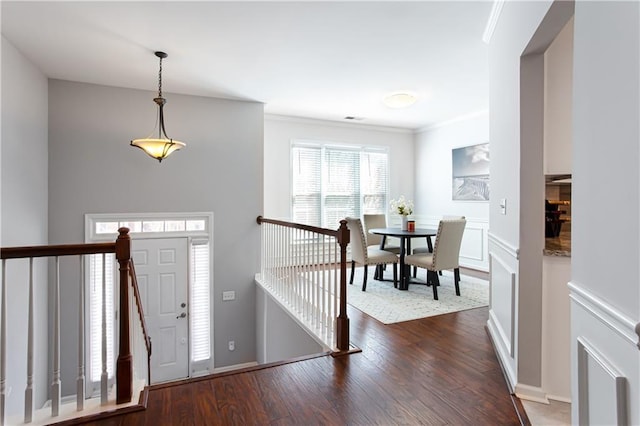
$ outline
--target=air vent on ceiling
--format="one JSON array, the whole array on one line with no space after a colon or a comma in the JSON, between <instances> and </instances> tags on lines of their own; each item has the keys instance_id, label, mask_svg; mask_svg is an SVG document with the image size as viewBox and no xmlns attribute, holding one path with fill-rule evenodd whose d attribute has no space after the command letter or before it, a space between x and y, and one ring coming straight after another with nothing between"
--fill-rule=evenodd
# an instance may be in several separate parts
<instances>
[{"instance_id":1,"label":"air vent on ceiling","mask_svg":"<svg viewBox=\"0 0 640 426\"><path fill-rule=\"evenodd\" d=\"M343 118L346 120L361 121L365 119L362 117L351 116L347 116Z\"/></svg>"}]
</instances>

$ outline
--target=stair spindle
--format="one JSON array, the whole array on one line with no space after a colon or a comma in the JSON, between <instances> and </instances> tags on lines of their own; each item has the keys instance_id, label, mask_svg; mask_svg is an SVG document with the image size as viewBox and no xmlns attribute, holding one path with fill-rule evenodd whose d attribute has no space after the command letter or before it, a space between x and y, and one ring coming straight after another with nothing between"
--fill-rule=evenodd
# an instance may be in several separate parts
<instances>
[{"instance_id":1,"label":"stair spindle","mask_svg":"<svg viewBox=\"0 0 640 426\"><path fill-rule=\"evenodd\" d=\"M54 298L54 308L53 341L53 376L51 388L51 402L52 416L54 417L58 416L61 402L61 388L60 365L60 272L59 257L55 256L55 267Z\"/></svg>"},{"instance_id":2,"label":"stair spindle","mask_svg":"<svg viewBox=\"0 0 640 426\"><path fill-rule=\"evenodd\" d=\"M6 283L6 260L2 258L2 297L0 309L0 319L1 323L0 328L0 425L5 425L5 411L6 389L6 324L7 320L6 303L7 296Z\"/></svg>"},{"instance_id":3,"label":"stair spindle","mask_svg":"<svg viewBox=\"0 0 640 426\"><path fill-rule=\"evenodd\" d=\"M79 255L79 307L78 330L78 374L76 382L76 399L77 411L81 411L84 409L85 389L85 366L84 362L85 346L85 331L84 327L85 317L85 306L84 265L84 259L83 255Z\"/></svg>"},{"instance_id":4,"label":"stair spindle","mask_svg":"<svg viewBox=\"0 0 640 426\"><path fill-rule=\"evenodd\" d=\"M33 415L33 355L34 333L34 324L33 273L33 258L29 257L29 283L28 306L28 325L27 348L27 383L25 392L24 423L31 423Z\"/></svg>"},{"instance_id":5,"label":"stair spindle","mask_svg":"<svg viewBox=\"0 0 640 426\"><path fill-rule=\"evenodd\" d=\"M106 254L102 253L102 288L101 286L102 299L101 309L102 315L102 328L101 337L102 349L101 353L102 357L101 392L101 405L106 405L108 402L108 382L107 359L107 319L106 286Z\"/></svg>"}]
</instances>

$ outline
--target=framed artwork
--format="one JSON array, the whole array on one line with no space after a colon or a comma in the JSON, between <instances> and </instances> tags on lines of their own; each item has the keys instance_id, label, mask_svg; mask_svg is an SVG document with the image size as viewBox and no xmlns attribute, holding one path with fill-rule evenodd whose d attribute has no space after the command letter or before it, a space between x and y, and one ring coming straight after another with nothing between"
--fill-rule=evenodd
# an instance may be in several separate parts
<instances>
[{"instance_id":1,"label":"framed artwork","mask_svg":"<svg viewBox=\"0 0 640 426\"><path fill-rule=\"evenodd\" d=\"M490 190L489 185L489 142L475 145L452 149L452 199L455 201L489 201Z\"/></svg>"}]
</instances>

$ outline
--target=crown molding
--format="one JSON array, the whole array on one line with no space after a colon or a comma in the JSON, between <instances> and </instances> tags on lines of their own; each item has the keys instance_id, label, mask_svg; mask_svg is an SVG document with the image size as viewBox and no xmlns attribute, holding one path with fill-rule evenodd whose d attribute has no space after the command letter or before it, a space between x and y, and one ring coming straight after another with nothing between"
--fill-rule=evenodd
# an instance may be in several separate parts
<instances>
[{"instance_id":1,"label":"crown molding","mask_svg":"<svg viewBox=\"0 0 640 426\"><path fill-rule=\"evenodd\" d=\"M494 0L493 6L486 25L483 35L482 39L484 43L489 44L493 35L503 7L506 0Z\"/></svg>"},{"instance_id":2,"label":"crown molding","mask_svg":"<svg viewBox=\"0 0 640 426\"><path fill-rule=\"evenodd\" d=\"M265 121L280 121L301 124L316 125L329 126L333 127L368 130L388 132L392 133L411 134L415 133L413 129L395 127L376 125L357 123L349 123L313 118L290 116L275 114L264 114Z\"/></svg>"},{"instance_id":3,"label":"crown molding","mask_svg":"<svg viewBox=\"0 0 640 426\"><path fill-rule=\"evenodd\" d=\"M489 115L489 109L484 109L460 116L447 120L434 124L420 128L415 131L415 134L419 134L438 128L446 126L468 120L480 117Z\"/></svg>"}]
</instances>

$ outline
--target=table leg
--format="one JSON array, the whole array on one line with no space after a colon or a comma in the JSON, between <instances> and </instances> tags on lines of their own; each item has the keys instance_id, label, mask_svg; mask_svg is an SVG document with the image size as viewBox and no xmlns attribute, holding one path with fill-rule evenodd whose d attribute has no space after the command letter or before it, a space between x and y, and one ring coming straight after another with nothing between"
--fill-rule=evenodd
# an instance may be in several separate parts
<instances>
[{"instance_id":1,"label":"table leg","mask_svg":"<svg viewBox=\"0 0 640 426\"><path fill-rule=\"evenodd\" d=\"M400 281L398 288L401 290L408 290L408 283L407 279L408 275L406 271L405 259L406 249L406 237L400 237L400 253L399 257L400 269L400 277L399 281Z\"/></svg>"}]
</instances>

